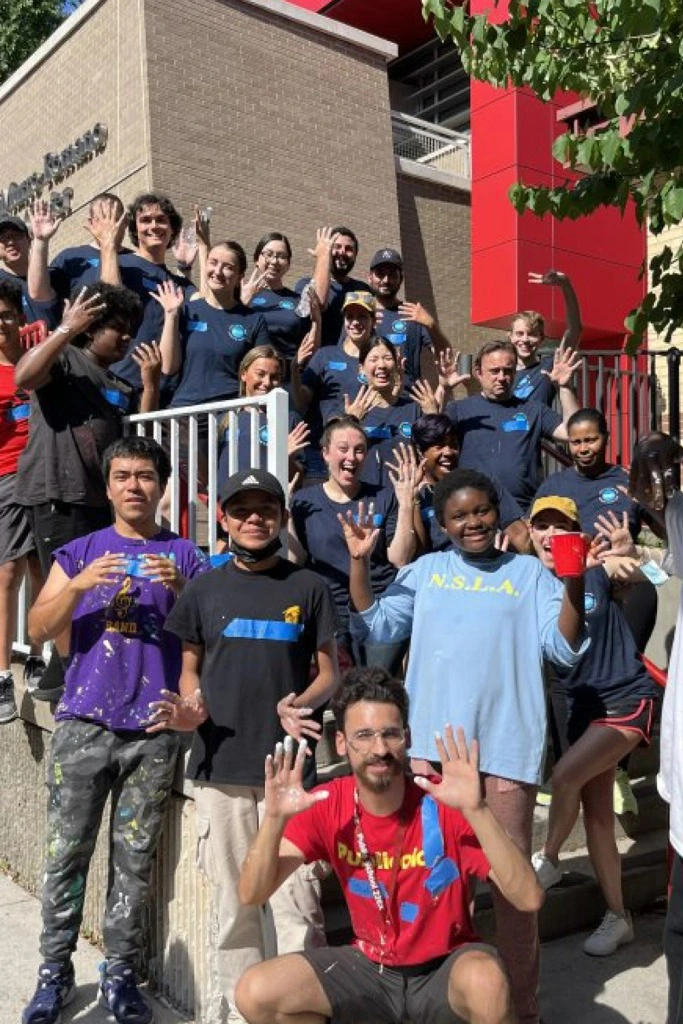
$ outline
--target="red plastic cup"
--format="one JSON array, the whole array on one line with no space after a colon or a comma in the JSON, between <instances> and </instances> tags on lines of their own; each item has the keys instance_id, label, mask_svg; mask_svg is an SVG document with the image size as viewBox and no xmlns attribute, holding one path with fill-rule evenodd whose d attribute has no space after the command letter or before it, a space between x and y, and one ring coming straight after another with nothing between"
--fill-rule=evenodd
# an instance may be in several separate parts
<instances>
[{"instance_id":1,"label":"red plastic cup","mask_svg":"<svg viewBox=\"0 0 683 1024\"><path fill-rule=\"evenodd\" d=\"M580 532L556 533L551 538L551 547L555 568L556 575L561 578L578 577L584 574L586 566L586 559L590 546L590 538Z\"/></svg>"}]
</instances>

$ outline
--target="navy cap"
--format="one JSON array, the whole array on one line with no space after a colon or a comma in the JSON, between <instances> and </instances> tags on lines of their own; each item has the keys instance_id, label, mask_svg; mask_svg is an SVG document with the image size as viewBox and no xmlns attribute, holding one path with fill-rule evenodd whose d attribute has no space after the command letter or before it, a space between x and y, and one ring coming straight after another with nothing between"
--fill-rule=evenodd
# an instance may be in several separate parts
<instances>
[{"instance_id":1,"label":"navy cap","mask_svg":"<svg viewBox=\"0 0 683 1024\"><path fill-rule=\"evenodd\" d=\"M10 215L6 215L4 216L0 216L0 230L6 227L12 227L28 236L29 234L29 228L25 221L16 216Z\"/></svg>"},{"instance_id":2,"label":"navy cap","mask_svg":"<svg viewBox=\"0 0 683 1024\"><path fill-rule=\"evenodd\" d=\"M251 468L236 473L229 477L221 489L219 499L221 507L234 496L244 491L259 490L276 497L284 508L286 504L284 491L278 479L272 474L262 469Z\"/></svg>"},{"instance_id":3,"label":"navy cap","mask_svg":"<svg viewBox=\"0 0 683 1024\"><path fill-rule=\"evenodd\" d=\"M403 263L401 255L397 250L389 248L384 248L375 252L370 263L371 270L382 264L391 264L401 270L403 269Z\"/></svg>"}]
</instances>

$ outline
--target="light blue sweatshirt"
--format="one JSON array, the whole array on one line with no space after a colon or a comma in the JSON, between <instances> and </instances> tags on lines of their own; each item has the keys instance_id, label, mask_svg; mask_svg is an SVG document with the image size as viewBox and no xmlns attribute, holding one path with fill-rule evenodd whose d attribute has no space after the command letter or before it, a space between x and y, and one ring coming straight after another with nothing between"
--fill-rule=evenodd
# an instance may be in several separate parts
<instances>
[{"instance_id":1,"label":"light blue sweatshirt","mask_svg":"<svg viewBox=\"0 0 683 1024\"><path fill-rule=\"evenodd\" d=\"M545 750L546 708L542 671L543 658L568 667L576 663L588 647L587 639L574 651L557 628L564 586L533 557L502 552L496 559L467 559L456 549L425 555L399 572L395 581L367 611L351 615L351 628L358 639L385 644L411 637L406 687L410 697L411 755L439 761L433 732L443 732L445 723L463 727L468 739L479 739L481 772L534 784L540 783Z\"/></svg>"}]
</instances>

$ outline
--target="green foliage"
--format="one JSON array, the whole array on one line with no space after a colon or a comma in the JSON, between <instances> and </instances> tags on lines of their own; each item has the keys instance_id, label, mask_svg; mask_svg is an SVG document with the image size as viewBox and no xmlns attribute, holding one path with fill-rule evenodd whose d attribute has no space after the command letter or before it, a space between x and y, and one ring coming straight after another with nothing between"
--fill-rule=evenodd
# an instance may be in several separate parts
<instances>
[{"instance_id":1,"label":"green foliage","mask_svg":"<svg viewBox=\"0 0 683 1024\"><path fill-rule=\"evenodd\" d=\"M683 3L675 0L510 0L506 19L500 24L491 24L485 15L468 15L466 7L451 6L451 0L421 0L425 17L432 17L440 38L451 38L460 51L464 67L472 77L498 87L509 85L528 88L543 100L549 100L560 90L597 102L603 124L593 134L565 132L553 144L553 154L564 166L584 173L577 181L567 178L561 187L531 187L518 182L509 191L515 210L573 220L604 206L615 206L623 212L630 197L633 201L636 217L656 235L683 220ZM636 333L635 344L650 324L669 341L674 330L683 324L683 244L673 243L650 261L652 290L626 320L627 329ZM492 0L494 15L502 4Z\"/></svg>"},{"instance_id":2,"label":"green foliage","mask_svg":"<svg viewBox=\"0 0 683 1024\"><path fill-rule=\"evenodd\" d=\"M48 37L80 2L65 3L61 0L0 0L0 82L5 81Z\"/></svg>"}]
</instances>

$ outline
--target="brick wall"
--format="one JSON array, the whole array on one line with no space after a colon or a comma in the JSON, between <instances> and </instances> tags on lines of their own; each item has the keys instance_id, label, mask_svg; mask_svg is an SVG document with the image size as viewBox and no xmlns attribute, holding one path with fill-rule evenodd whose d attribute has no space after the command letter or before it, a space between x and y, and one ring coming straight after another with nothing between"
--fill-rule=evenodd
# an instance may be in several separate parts
<instances>
[{"instance_id":1,"label":"brick wall","mask_svg":"<svg viewBox=\"0 0 683 1024\"><path fill-rule=\"evenodd\" d=\"M270 230L287 232L295 252L289 283L312 266L306 251L314 241L317 226L345 222L360 236L361 251L356 270L363 276L373 250L383 245L399 243L399 230L386 71L384 57L236 0L193 0L191 30L187 20L187 0L144 0L154 184L174 197L186 216L196 200L214 207L213 238L233 237L242 243L250 256L257 239ZM179 37L178 26L187 23L187 32Z\"/></svg>"},{"instance_id":2,"label":"brick wall","mask_svg":"<svg viewBox=\"0 0 683 1024\"><path fill-rule=\"evenodd\" d=\"M3 98L0 91L0 132L5 142L0 151L0 187L5 191L9 182L19 182L42 167L44 153L62 150L99 121L109 129L107 149L53 187L59 192L68 186L74 190L72 218L65 221L53 243L53 251L88 240L82 225L87 201L99 191L111 188L127 200L149 184L147 165L148 136L144 53L142 47L142 0L110 0L100 6L13 90Z\"/></svg>"},{"instance_id":3,"label":"brick wall","mask_svg":"<svg viewBox=\"0 0 683 1024\"><path fill-rule=\"evenodd\" d=\"M401 240L405 266L405 293L409 301L419 301L436 313L443 329L455 348L474 353L486 340L502 336L498 332L472 325L470 319L470 203L468 194L453 188L398 172L397 179Z\"/></svg>"}]
</instances>

